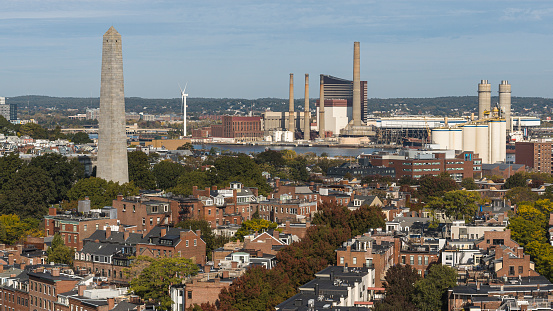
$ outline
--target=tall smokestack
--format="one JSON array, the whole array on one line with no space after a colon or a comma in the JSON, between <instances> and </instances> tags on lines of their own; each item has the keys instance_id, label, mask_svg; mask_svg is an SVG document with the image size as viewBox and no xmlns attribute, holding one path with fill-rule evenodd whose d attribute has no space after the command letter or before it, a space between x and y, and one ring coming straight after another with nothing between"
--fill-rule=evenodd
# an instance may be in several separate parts
<instances>
[{"instance_id":1,"label":"tall smokestack","mask_svg":"<svg viewBox=\"0 0 553 311\"><path fill-rule=\"evenodd\" d=\"M511 110L511 86L507 80L502 80L499 86L499 105L504 117L506 121L506 127L508 131L512 131Z\"/></svg>"},{"instance_id":2,"label":"tall smokestack","mask_svg":"<svg viewBox=\"0 0 553 311\"><path fill-rule=\"evenodd\" d=\"M353 74L353 105L352 109L353 123L354 126L361 126L361 101L360 78L360 42L354 42L354 51Z\"/></svg>"},{"instance_id":3,"label":"tall smokestack","mask_svg":"<svg viewBox=\"0 0 553 311\"><path fill-rule=\"evenodd\" d=\"M478 86L478 107L479 109L478 114L478 118L483 120L484 116L484 111L490 111L491 109L491 86L488 82L488 80L481 80L481 82Z\"/></svg>"},{"instance_id":4,"label":"tall smokestack","mask_svg":"<svg viewBox=\"0 0 553 311\"><path fill-rule=\"evenodd\" d=\"M289 121L288 130L292 132L295 132L294 104L294 90L293 73L290 73L289 97Z\"/></svg>"},{"instance_id":5,"label":"tall smokestack","mask_svg":"<svg viewBox=\"0 0 553 311\"><path fill-rule=\"evenodd\" d=\"M324 105L325 101L324 94L324 75L320 74L320 90L319 111L319 118L318 122L319 132L319 137L321 138L325 138L325 116Z\"/></svg>"},{"instance_id":6,"label":"tall smokestack","mask_svg":"<svg viewBox=\"0 0 553 311\"><path fill-rule=\"evenodd\" d=\"M310 140L310 121L309 100L309 74L305 74L305 95L304 120L304 140Z\"/></svg>"}]
</instances>

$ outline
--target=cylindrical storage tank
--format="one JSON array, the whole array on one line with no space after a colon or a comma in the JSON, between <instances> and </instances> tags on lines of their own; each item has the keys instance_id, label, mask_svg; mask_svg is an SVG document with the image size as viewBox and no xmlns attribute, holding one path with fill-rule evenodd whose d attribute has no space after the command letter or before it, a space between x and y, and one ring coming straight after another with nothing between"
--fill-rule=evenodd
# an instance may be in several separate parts
<instances>
[{"instance_id":1,"label":"cylindrical storage tank","mask_svg":"<svg viewBox=\"0 0 553 311\"><path fill-rule=\"evenodd\" d=\"M435 128L437 129L432 129L432 143L435 144L439 144L441 149L448 149L449 147L449 129L445 128Z\"/></svg>"},{"instance_id":2,"label":"cylindrical storage tank","mask_svg":"<svg viewBox=\"0 0 553 311\"><path fill-rule=\"evenodd\" d=\"M471 151L475 152L476 144L476 125L464 125L462 129L463 142L463 146L462 150L465 151Z\"/></svg>"},{"instance_id":3,"label":"cylindrical storage tank","mask_svg":"<svg viewBox=\"0 0 553 311\"><path fill-rule=\"evenodd\" d=\"M476 143L475 153L477 153L482 160L483 163L490 163L489 156L489 135L488 130L489 132L489 127L486 123L486 125L476 125L475 136L474 138Z\"/></svg>"},{"instance_id":4,"label":"cylindrical storage tank","mask_svg":"<svg viewBox=\"0 0 553 311\"><path fill-rule=\"evenodd\" d=\"M293 135L294 133L290 131L284 131L282 134L282 141L287 142L293 142Z\"/></svg>"},{"instance_id":5,"label":"cylindrical storage tank","mask_svg":"<svg viewBox=\"0 0 553 311\"><path fill-rule=\"evenodd\" d=\"M278 142L282 141L282 131L274 131L273 134L273 142Z\"/></svg>"},{"instance_id":6,"label":"cylindrical storage tank","mask_svg":"<svg viewBox=\"0 0 553 311\"><path fill-rule=\"evenodd\" d=\"M489 143L490 151L490 165L502 160L501 159L501 154L500 150L501 146L501 122L497 120L489 122L490 130L490 139Z\"/></svg>"},{"instance_id":7,"label":"cylindrical storage tank","mask_svg":"<svg viewBox=\"0 0 553 311\"><path fill-rule=\"evenodd\" d=\"M506 136L507 124L506 120L502 120L501 122L500 120L500 135L499 139L500 145L499 151L500 149L500 161L506 161L506 141L507 137Z\"/></svg>"},{"instance_id":8,"label":"cylindrical storage tank","mask_svg":"<svg viewBox=\"0 0 553 311\"><path fill-rule=\"evenodd\" d=\"M458 128L451 128L450 131L450 141L451 145L450 149L457 150L463 150L463 140L462 129Z\"/></svg>"}]
</instances>

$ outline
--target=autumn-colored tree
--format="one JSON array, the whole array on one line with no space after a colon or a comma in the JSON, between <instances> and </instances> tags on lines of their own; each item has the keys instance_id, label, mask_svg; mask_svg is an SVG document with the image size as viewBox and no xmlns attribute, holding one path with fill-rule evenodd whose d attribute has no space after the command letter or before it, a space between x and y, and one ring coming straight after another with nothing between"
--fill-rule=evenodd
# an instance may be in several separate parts
<instances>
[{"instance_id":1,"label":"autumn-colored tree","mask_svg":"<svg viewBox=\"0 0 553 311\"><path fill-rule=\"evenodd\" d=\"M257 218L255 219L247 220L243 221L240 228L236 232L234 237L238 240L244 241L244 236L257 232L261 233L271 229L277 229L278 224L261 218Z\"/></svg>"}]
</instances>

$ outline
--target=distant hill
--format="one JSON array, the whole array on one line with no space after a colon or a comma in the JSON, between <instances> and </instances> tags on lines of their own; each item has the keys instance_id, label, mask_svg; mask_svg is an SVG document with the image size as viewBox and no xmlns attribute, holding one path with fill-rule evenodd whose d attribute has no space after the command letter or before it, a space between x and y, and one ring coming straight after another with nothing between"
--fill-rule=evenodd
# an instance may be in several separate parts
<instances>
[{"instance_id":1,"label":"distant hill","mask_svg":"<svg viewBox=\"0 0 553 311\"><path fill-rule=\"evenodd\" d=\"M462 97L410 98L402 98L384 99L372 98L368 100L368 110L385 112L415 114L427 114L457 116L467 112L477 112L477 96L466 96ZM187 98L188 111L192 117L204 114L233 114L237 111L247 113L252 110L256 113L269 109L273 111L286 111L288 107L288 99L271 98L247 99L217 98ZM11 97L6 100L7 103L16 103L21 110L38 111L48 108L54 108L58 110L77 109L83 114L87 107L94 108L99 107L99 98L88 98L54 97L30 95L26 96ZM182 109L180 98L164 99L153 99L132 97L126 99L126 110L129 111L150 113L154 114L179 113ZM522 112L526 114L534 113L538 115L544 114L549 115L553 106L553 99L549 98L527 97L512 97L512 108L514 112ZM296 111L303 111L304 99L295 99ZM314 110L316 99L310 99L310 107ZM499 97L492 97L492 103L496 103Z\"/></svg>"}]
</instances>

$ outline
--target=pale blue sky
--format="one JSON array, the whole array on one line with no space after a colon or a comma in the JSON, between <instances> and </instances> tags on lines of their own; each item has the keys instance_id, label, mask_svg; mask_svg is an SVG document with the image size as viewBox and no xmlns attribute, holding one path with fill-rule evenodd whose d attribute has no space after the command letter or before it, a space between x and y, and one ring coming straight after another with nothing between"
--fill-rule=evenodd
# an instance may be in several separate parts
<instances>
[{"instance_id":1,"label":"pale blue sky","mask_svg":"<svg viewBox=\"0 0 553 311\"><path fill-rule=\"evenodd\" d=\"M318 76L322 73L352 79L353 41L361 41L361 78L368 81L369 97L427 97L476 95L477 84L482 79L489 79L494 95L501 80L506 78L512 84L513 96L553 97L553 1L484 1L461 0L349 1L271 1L249 0L213 1L91 0L87 1L41 0L1 0L0 8L0 96L37 95L88 97L99 97L102 34L112 25L122 34L125 82L125 95L152 98L173 98L179 96L178 84L188 83L188 92L191 97L230 97L235 98L288 97L288 73L295 73L296 98L303 98L303 75L308 72L311 77L311 97L318 97Z\"/></svg>"}]
</instances>

